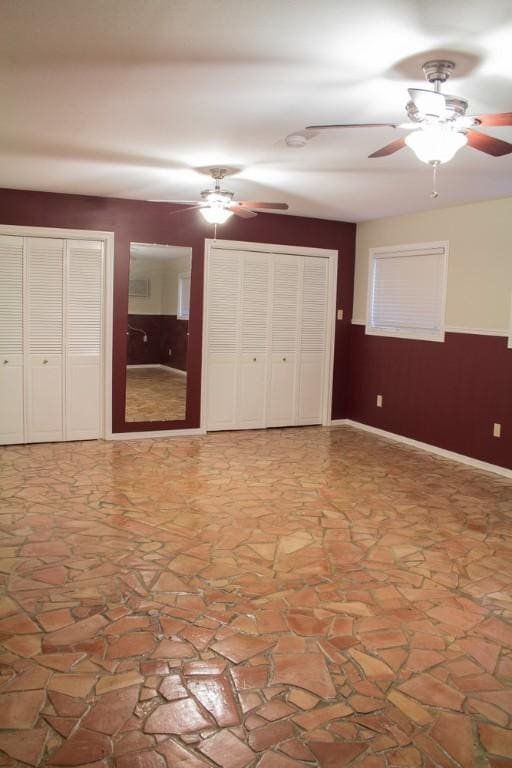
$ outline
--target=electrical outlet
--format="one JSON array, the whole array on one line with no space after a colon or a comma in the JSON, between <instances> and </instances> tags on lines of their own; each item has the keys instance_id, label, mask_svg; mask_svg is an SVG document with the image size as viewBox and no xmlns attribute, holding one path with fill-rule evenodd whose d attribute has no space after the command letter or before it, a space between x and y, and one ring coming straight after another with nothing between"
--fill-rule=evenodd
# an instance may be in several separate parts
<instances>
[{"instance_id":1,"label":"electrical outlet","mask_svg":"<svg viewBox=\"0 0 512 768\"><path fill-rule=\"evenodd\" d=\"M382 395L378 394L376 400L376 404L379 408L383 407L383 399Z\"/></svg>"},{"instance_id":2,"label":"electrical outlet","mask_svg":"<svg viewBox=\"0 0 512 768\"><path fill-rule=\"evenodd\" d=\"M338 309L337 312L337 320L342 320L343 318L343 309Z\"/></svg>"},{"instance_id":3,"label":"electrical outlet","mask_svg":"<svg viewBox=\"0 0 512 768\"><path fill-rule=\"evenodd\" d=\"M172 349L170 348L169 347L168 352L169 357L173 356L172 355Z\"/></svg>"},{"instance_id":4,"label":"electrical outlet","mask_svg":"<svg viewBox=\"0 0 512 768\"><path fill-rule=\"evenodd\" d=\"M500 438L501 436L501 424L499 423L494 423L493 428L493 436L497 438Z\"/></svg>"}]
</instances>

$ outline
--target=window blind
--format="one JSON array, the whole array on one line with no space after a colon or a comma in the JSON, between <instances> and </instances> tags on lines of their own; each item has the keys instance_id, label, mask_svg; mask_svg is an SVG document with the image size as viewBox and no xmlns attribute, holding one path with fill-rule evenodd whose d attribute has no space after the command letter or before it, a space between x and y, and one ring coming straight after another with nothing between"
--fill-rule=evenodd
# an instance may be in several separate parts
<instances>
[{"instance_id":1,"label":"window blind","mask_svg":"<svg viewBox=\"0 0 512 768\"><path fill-rule=\"evenodd\" d=\"M371 282L369 296L368 332L435 339L442 337L444 321L444 282L446 249L442 247L413 250L373 252L372 259Z\"/></svg>"}]
</instances>

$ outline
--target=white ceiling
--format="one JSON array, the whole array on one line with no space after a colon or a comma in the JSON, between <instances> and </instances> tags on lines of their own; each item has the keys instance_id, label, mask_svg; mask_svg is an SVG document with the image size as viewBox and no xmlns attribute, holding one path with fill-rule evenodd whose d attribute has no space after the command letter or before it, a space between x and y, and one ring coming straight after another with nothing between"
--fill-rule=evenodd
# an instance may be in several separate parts
<instances>
[{"instance_id":1,"label":"white ceiling","mask_svg":"<svg viewBox=\"0 0 512 768\"><path fill-rule=\"evenodd\" d=\"M209 181L195 169L222 164L242 169L226 184L238 198L289 202L291 214L352 221L512 195L512 155L495 158L466 147L439 171L439 199L430 201L431 171L406 148L391 156L369 160L368 154L403 134L390 128L335 131L318 134L302 150L287 147L284 138L312 123L404 121L408 87L424 83L419 64L435 51L451 52L464 76L451 80L446 90L469 99L471 114L512 111L512 5L508 0L180 0L1 0L0 49L0 187L101 195L141 199L195 199ZM512 142L512 127L486 129L488 133Z\"/></svg>"}]
</instances>

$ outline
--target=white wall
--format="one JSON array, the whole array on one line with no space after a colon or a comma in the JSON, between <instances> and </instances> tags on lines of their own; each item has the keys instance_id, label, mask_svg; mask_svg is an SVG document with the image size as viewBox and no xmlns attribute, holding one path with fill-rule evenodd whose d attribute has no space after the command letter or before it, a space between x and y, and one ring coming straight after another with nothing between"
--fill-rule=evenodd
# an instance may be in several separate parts
<instances>
[{"instance_id":1,"label":"white wall","mask_svg":"<svg viewBox=\"0 0 512 768\"><path fill-rule=\"evenodd\" d=\"M447 330L453 329L481 330L508 335L510 324L512 285L512 197L474 204L433 210L365 222L357 224L354 300L353 318L355 322L366 322L369 249L375 247L448 240L449 246L446 322Z\"/></svg>"},{"instance_id":2,"label":"white wall","mask_svg":"<svg viewBox=\"0 0 512 768\"><path fill-rule=\"evenodd\" d=\"M178 306L178 274L184 272L190 272L191 264L190 255L166 260L159 258L154 259L146 257L140 258L131 258L130 265L130 279L139 278L147 278L150 283L150 295L146 297L129 296L129 314L149 315L153 314L176 315Z\"/></svg>"},{"instance_id":3,"label":"white wall","mask_svg":"<svg viewBox=\"0 0 512 768\"><path fill-rule=\"evenodd\" d=\"M184 256L173 260L167 264L167 268L163 280L162 303L162 314L169 315L177 315L178 311L178 277L180 273L190 272L191 268L191 256Z\"/></svg>"}]
</instances>

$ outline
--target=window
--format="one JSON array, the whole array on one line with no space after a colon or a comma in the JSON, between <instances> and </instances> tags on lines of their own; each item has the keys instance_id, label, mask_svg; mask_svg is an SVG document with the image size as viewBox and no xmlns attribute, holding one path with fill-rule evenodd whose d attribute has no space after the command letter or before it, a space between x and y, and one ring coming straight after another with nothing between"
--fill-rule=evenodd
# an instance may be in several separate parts
<instances>
[{"instance_id":1,"label":"window","mask_svg":"<svg viewBox=\"0 0 512 768\"><path fill-rule=\"evenodd\" d=\"M190 286L190 272L185 273L180 273L178 276L178 319L185 320L189 319Z\"/></svg>"},{"instance_id":2,"label":"window","mask_svg":"<svg viewBox=\"0 0 512 768\"><path fill-rule=\"evenodd\" d=\"M447 241L403 246L375 248L370 250L370 269L366 333L370 334L436 341L443 341L446 293L446 278L448 245Z\"/></svg>"},{"instance_id":3,"label":"window","mask_svg":"<svg viewBox=\"0 0 512 768\"><path fill-rule=\"evenodd\" d=\"M150 282L148 278L133 278L129 280L129 296L136 297L143 297L145 298L150 296Z\"/></svg>"}]
</instances>

